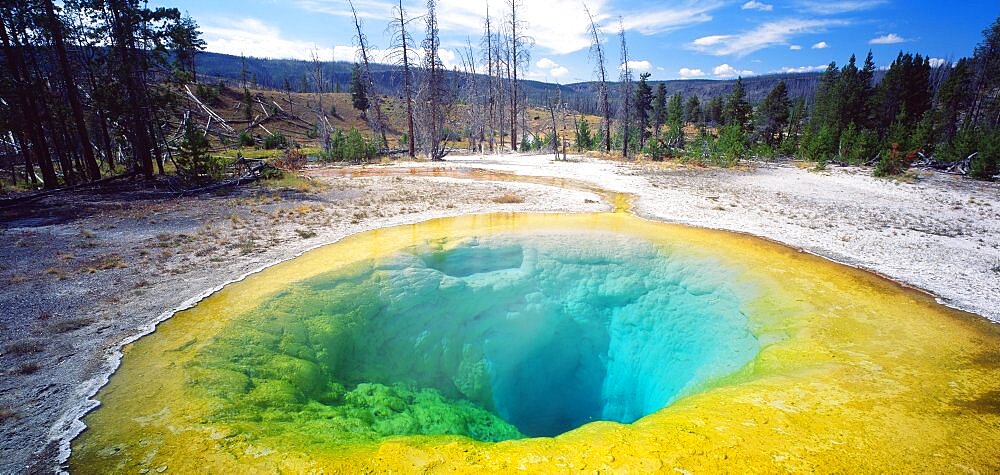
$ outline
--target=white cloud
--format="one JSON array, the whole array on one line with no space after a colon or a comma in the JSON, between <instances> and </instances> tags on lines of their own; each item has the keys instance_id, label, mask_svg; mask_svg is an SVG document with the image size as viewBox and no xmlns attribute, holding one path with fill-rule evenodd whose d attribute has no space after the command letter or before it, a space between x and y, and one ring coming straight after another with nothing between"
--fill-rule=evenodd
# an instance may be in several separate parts
<instances>
[{"instance_id":1,"label":"white cloud","mask_svg":"<svg viewBox=\"0 0 1000 475\"><path fill-rule=\"evenodd\" d=\"M548 53L560 55L587 49L592 41L588 31L590 20L582 8L579 0L549 0L545 1L524 1L518 12L519 17L525 21L524 35L533 39L535 45ZM725 4L724 0L685 0L674 5L652 8L638 12L632 11L622 12L625 29L649 35L709 21L713 18L707 13ZM438 0L439 25L443 34L479 37L482 33L482 23L487 11L487 0ZM602 33L617 34L619 12L614 11L611 0L588 0L587 4ZM391 18L394 2L383 0L354 0L359 16L374 24L385 23ZM351 15L343 0L294 0L294 5L307 11L345 17ZM490 11L495 27L499 28L507 12L503 2L492 1ZM409 18L417 18L425 13L423 1L403 1ZM413 27L422 30L423 22L417 22Z\"/></svg>"},{"instance_id":2,"label":"white cloud","mask_svg":"<svg viewBox=\"0 0 1000 475\"><path fill-rule=\"evenodd\" d=\"M552 69L560 66L555 62L548 58L540 58L536 63L536 67L543 69Z\"/></svg>"},{"instance_id":3,"label":"white cloud","mask_svg":"<svg viewBox=\"0 0 1000 475\"><path fill-rule=\"evenodd\" d=\"M744 10L752 10L769 11L773 11L773 5L760 2L756 0L750 0L743 4L741 8Z\"/></svg>"},{"instance_id":4,"label":"white cloud","mask_svg":"<svg viewBox=\"0 0 1000 475\"><path fill-rule=\"evenodd\" d=\"M564 67L560 66L549 70L549 74L554 78L561 78L569 74L569 70Z\"/></svg>"},{"instance_id":5,"label":"white cloud","mask_svg":"<svg viewBox=\"0 0 1000 475\"><path fill-rule=\"evenodd\" d=\"M353 62L358 61L358 47L351 45L337 45L330 47L320 47L313 42L284 38L281 30L254 18L232 19L209 19L201 27L207 50L218 53L269 58L311 60L314 54L322 61L342 61ZM382 49L370 48L368 52L370 60L377 63L392 63L391 51ZM458 56L453 50L442 48L438 52L445 67L451 68L458 65ZM415 61L422 61L422 50L417 49Z\"/></svg>"},{"instance_id":6,"label":"white cloud","mask_svg":"<svg viewBox=\"0 0 1000 475\"><path fill-rule=\"evenodd\" d=\"M797 51L802 50L802 46L800 45L792 44L794 45L790 45L789 49L793 51Z\"/></svg>"},{"instance_id":7,"label":"white cloud","mask_svg":"<svg viewBox=\"0 0 1000 475\"><path fill-rule=\"evenodd\" d=\"M826 41L821 41L811 46L813 47L810 48L815 49L825 49L829 47L828 43L824 42Z\"/></svg>"},{"instance_id":8,"label":"white cloud","mask_svg":"<svg viewBox=\"0 0 1000 475\"><path fill-rule=\"evenodd\" d=\"M538 79L557 79L566 76L570 71L565 67L548 58L540 58L535 64L536 67L543 71L529 73L529 76Z\"/></svg>"},{"instance_id":9,"label":"white cloud","mask_svg":"<svg viewBox=\"0 0 1000 475\"><path fill-rule=\"evenodd\" d=\"M653 68L652 64L646 60L631 60L627 62L627 63L630 70L634 72L646 72L652 70ZM625 70L625 64L619 65L619 70Z\"/></svg>"},{"instance_id":10,"label":"white cloud","mask_svg":"<svg viewBox=\"0 0 1000 475\"><path fill-rule=\"evenodd\" d=\"M705 72L700 69L681 68L678 72L679 76L685 79L696 78L705 76Z\"/></svg>"},{"instance_id":11,"label":"white cloud","mask_svg":"<svg viewBox=\"0 0 1000 475\"><path fill-rule=\"evenodd\" d=\"M691 44L695 46L704 47L713 46L724 42L731 39L736 37L732 35L714 35L712 36L708 36L695 39Z\"/></svg>"},{"instance_id":12,"label":"white cloud","mask_svg":"<svg viewBox=\"0 0 1000 475\"><path fill-rule=\"evenodd\" d=\"M833 26L848 25L847 21L830 19L823 20L811 19L789 19L764 23L751 30L735 35L715 35L698 38L688 45L690 49L718 56L733 55L741 57L759 50L776 45L787 44L791 38L797 35L823 31L826 27Z\"/></svg>"},{"instance_id":13,"label":"white cloud","mask_svg":"<svg viewBox=\"0 0 1000 475\"><path fill-rule=\"evenodd\" d=\"M722 6L724 2L712 0L700 1L687 0L679 5L666 8L662 8L637 12L630 12L622 16L622 24L626 30L638 32L645 35L651 35L711 21L713 17L708 13ZM602 28L606 33L616 33L619 28L619 22L615 21ZM549 18L559 18L562 22L562 16Z\"/></svg>"},{"instance_id":14,"label":"white cloud","mask_svg":"<svg viewBox=\"0 0 1000 475\"><path fill-rule=\"evenodd\" d=\"M800 73L822 71L826 70L828 66L826 65L820 65L816 66L811 66L789 67L785 67L781 68L780 72L787 73Z\"/></svg>"},{"instance_id":15,"label":"white cloud","mask_svg":"<svg viewBox=\"0 0 1000 475\"><path fill-rule=\"evenodd\" d=\"M936 68L944 66L948 64L948 61L944 59L940 58L930 58L929 63L932 68Z\"/></svg>"},{"instance_id":16,"label":"white cloud","mask_svg":"<svg viewBox=\"0 0 1000 475\"><path fill-rule=\"evenodd\" d=\"M254 18L244 18L240 19L218 19L206 21L201 27L207 50L220 53L270 58L279 58L309 60L315 50L320 59L327 61L333 59L347 61L355 61L357 49L352 46L336 46L332 48L318 48L314 43L283 38L279 29Z\"/></svg>"},{"instance_id":17,"label":"white cloud","mask_svg":"<svg viewBox=\"0 0 1000 475\"><path fill-rule=\"evenodd\" d=\"M738 76L748 76L753 75L753 71L745 70L739 70L733 67L728 64L723 64L718 66L713 69L713 73L716 77L723 78L730 78Z\"/></svg>"},{"instance_id":18,"label":"white cloud","mask_svg":"<svg viewBox=\"0 0 1000 475\"><path fill-rule=\"evenodd\" d=\"M910 41L893 33L881 36L871 39L868 43L871 45L888 45L901 43Z\"/></svg>"},{"instance_id":19,"label":"white cloud","mask_svg":"<svg viewBox=\"0 0 1000 475\"><path fill-rule=\"evenodd\" d=\"M804 0L799 2L802 7L816 13L828 15L867 10L886 4L889 0L848 0L842 1L820 0Z\"/></svg>"}]
</instances>

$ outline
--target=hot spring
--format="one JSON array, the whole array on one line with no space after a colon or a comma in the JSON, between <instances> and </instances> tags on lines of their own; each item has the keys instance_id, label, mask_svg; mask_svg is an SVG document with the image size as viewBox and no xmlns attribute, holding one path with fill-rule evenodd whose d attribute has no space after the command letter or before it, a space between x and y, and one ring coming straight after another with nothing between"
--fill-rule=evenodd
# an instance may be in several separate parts
<instances>
[{"instance_id":1,"label":"hot spring","mask_svg":"<svg viewBox=\"0 0 1000 475\"><path fill-rule=\"evenodd\" d=\"M364 233L271 268L229 286L161 324L156 332L127 347L121 367L96 397L103 405L84 419L89 429L75 440L70 466L74 471L189 470L315 471L332 470L507 470L520 467L559 472L574 467L652 469L713 467L714 455L761 467L786 468L809 453L843 464L842 454L870 450L899 457L908 445L935 443L928 431L998 439L997 429L974 424L963 434L947 431L977 416L1000 421L1000 410L990 404L989 391L1000 387L993 355L957 374L941 370L949 366L1000 341L996 329L879 278L748 236L651 223L623 214L590 215L491 215L456 218ZM963 390L947 399L981 404L986 414L932 411L952 382ZM943 440L936 453L951 453Z\"/></svg>"},{"instance_id":2,"label":"hot spring","mask_svg":"<svg viewBox=\"0 0 1000 475\"><path fill-rule=\"evenodd\" d=\"M188 371L194 389L205 391L229 403L218 412L220 420L253 420L262 411L273 411L296 423L330 419L331 438L455 434L489 442L531 436L554 436L598 419L630 423L661 408L691 388L736 371L755 355L759 346L740 311L741 300L727 284L725 270L618 234L579 233L569 234L524 234L431 243L298 282L232 323L194 358Z\"/></svg>"}]
</instances>

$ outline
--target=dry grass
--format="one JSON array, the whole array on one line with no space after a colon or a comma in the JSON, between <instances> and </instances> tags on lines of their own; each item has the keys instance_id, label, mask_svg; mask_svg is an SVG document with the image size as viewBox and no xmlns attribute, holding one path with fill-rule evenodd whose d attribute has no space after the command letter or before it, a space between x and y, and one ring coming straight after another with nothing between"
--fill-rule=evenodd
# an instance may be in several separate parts
<instances>
[{"instance_id":1,"label":"dry grass","mask_svg":"<svg viewBox=\"0 0 1000 475\"><path fill-rule=\"evenodd\" d=\"M101 270L123 269L128 267L128 266L124 258L119 254L108 254L96 257L88 266L84 268L84 272L89 273L95 273Z\"/></svg>"},{"instance_id":2,"label":"dry grass","mask_svg":"<svg viewBox=\"0 0 1000 475\"><path fill-rule=\"evenodd\" d=\"M511 204L522 203L525 201L523 197L512 193L506 193L496 197L492 200L496 203L503 204Z\"/></svg>"}]
</instances>

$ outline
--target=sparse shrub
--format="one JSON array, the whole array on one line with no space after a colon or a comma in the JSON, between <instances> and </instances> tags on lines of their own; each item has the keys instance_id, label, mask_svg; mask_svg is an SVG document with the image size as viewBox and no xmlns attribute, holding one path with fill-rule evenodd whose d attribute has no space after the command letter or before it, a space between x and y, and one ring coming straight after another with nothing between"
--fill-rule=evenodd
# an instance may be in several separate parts
<instances>
[{"instance_id":1,"label":"sparse shrub","mask_svg":"<svg viewBox=\"0 0 1000 475\"><path fill-rule=\"evenodd\" d=\"M263 146L266 150L283 149L288 148L288 138L280 131L275 133L264 138Z\"/></svg>"},{"instance_id":2,"label":"sparse shrub","mask_svg":"<svg viewBox=\"0 0 1000 475\"><path fill-rule=\"evenodd\" d=\"M174 160L179 174L187 181L196 182L212 181L221 178L225 165L225 160L208 155L209 142L202 132L189 122L185 126L185 132Z\"/></svg>"},{"instance_id":3,"label":"sparse shrub","mask_svg":"<svg viewBox=\"0 0 1000 475\"><path fill-rule=\"evenodd\" d=\"M988 180L992 180L1000 171L1000 131L988 131L990 132L979 133L977 155L971 160L970 165L969 175L976 178Z\"/></svg>"},{"instance_id":4,"label":"sparse shrub","mask_svg":"<svg viewBox=\"0 0 1000 475\"><path fill-rule=\"evenodd\" d=\"M901 148L900 144L894 143L890 146L890 150L882 155L874 170L874 175L881 177L899 175L906 171L912 163L916 156L916 152L905 153Z\"/></svg>"},{"instance_id":5,"label":"sparse shrub","mask_svg":"<svg viewBox=\"0 0 1000 475\"><path fill-rule=\"evenodd\" d=\"M864 129L860 130L852 123L841 135L839 150L840 157L846 162L850 164L861 165L866 163L877 154L878 144L878 138L874 130Z\"/></svg>"},{"instance_id":6,"label":"sparse shrub","mask_svg":"<svg viewBox=\"0 0 1000 475\"><path fill-rule=\"evenodd\" d=\"M199 84L196 85L195 94L199 100L208 104L212 104L217 101L221 92L220 88L211 85Z\"/></svg>"},{"instance_id":7,"label":"sparse shrub","mask_svg":"<svg viewBox=\"0 0 1000 475\"><path fill-rule=\"evenodd\" d=\"M735 165L742 159L747 156L746 136L740 127L735 125L731 125L723 128L720 133L715 149L715 157L716 161L719 165L727 167Z\"/></svg>"},{"instance_id":8,"label":"sparse shrub","mask_svg":"<svg viewBox=\"0 0 1000 475\"><path fill-rule=\"evenodd\" d=\"M802 159L822 165L831 159L836 152L837 145L834 139L833 133L827 126L823 126L816 133L807 133L802 140L801 151Z\"/></svg>"},{"instance_id":9,"label":"sparse shrub","mask_svg":"<svg viewBox=\"0 0 1000 475\"><path fill-rule=\"evenodd\" d=\"M755 143L751 148L750 155L757 159L762 159L767 160L772 159L776 156L776 152L774 148L770 145L766 143Z\"/></svg>"},{"instance_id":10,"label":"sparse shrub","mask_svg":"<svg viewBox=\"0 0 1000 475\"><path fill-rule=\"evenodd\" d=\"M282 156L272 162L273 166L281 170L294 171L301 170L305 165L307 161L307 157L300 151L296 149L287 149Z\"/></svg>"},{"instance_id":11,"label":"sparse shrub","mask_svg":"<svg viewBox=\"0 0 1000 475\"><path fill-rule=\"evenodd\" d=\"M248 131L244 131L239 134L237 140L237 144L242 147L252 147L256 144L253 137Z\"/></svg>"},{"instance_id":12,"label":"sparse shrub","mask_svg":"<svg viewBox=\"0 0 1000 475\"><path fill-rule=\"evenodd\" d=\"M303 239L308 239L316 236L318 234L317 233L311 230L307 229L296 229L295 232Z\"/></svg>"},{"instance_id":13,"label":"sparse shrub","mask_svg":"<svg viewBox=\"0 0 1000 475\"><path fill-rule=\"evenodd\" d=\"M653 161L661 161L668 156L669 149L657 138L653 137L648 140L642 152L648 155Z\"/></svg>"}]
</instances>

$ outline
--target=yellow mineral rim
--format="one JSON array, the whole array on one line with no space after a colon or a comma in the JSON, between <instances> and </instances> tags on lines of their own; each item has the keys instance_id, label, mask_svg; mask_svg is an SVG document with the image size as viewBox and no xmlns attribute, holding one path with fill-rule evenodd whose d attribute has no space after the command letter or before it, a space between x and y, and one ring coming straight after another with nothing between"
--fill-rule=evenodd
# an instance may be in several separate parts
<instances>
[{"instance_id":1,"label":"yellow mineral rim","mask_svg":"<svg viewBox=\"0 0 1000 475\"><path fill-rule=\"evenodd\" d=\"M156 332L125 347L121 367L96 397L102 405L85 418L88 429L73 442L69 469L76 473L141 472L217 473L264 472L507 472L520 470L543 473L587 471L740 472L995 472L1000 470L1000 328L984 319L936 304L932 297L868 273L751 236L646 221L624 213L593 214L495 214L457 217L362 233L275 266L230 285L158 326ZM435 238L458 239L546 229L614 232L671 245L739 269L734 279L760 288L759 296L741 308L763 348L742 370L631 424L595 422L556 437L485 443L458 436L407 436L344 447L311 446L307 440L276 440L260 434L251 435L207 419L212 401L189 390L184 366L234 317L247 312L291 283L366 259L382 257ZM616 199L616 209L628 208L625 198Z\"/></svg>"}]
</instances>

